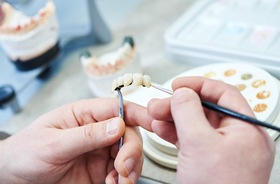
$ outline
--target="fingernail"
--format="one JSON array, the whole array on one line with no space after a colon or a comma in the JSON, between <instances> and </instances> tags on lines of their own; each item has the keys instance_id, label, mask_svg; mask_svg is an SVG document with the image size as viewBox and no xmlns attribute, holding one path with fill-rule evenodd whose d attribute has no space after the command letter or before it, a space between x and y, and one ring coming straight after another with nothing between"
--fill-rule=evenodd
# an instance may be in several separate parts
<instances>
[{"instance_id":1,"label":"fingernail","mask_svg":"<svg viewBox=\"0 0 280 184\"><path fill-rule=\"evenodd\" d=\"M133 183L137 183L136 182L138 178L137 173L134 171L130 173L129 176L129 177Z\"/></svg>"},{"instance_id":2,"label":"fingernail","mask_svg":"<svg viewBox=\"0 0 280 184\"><path fill-rule=\"evenodd\" d=\"M111 121L107 123L106 130L107 133L110 134L116 134L118 132L119 128L119 121L116 119L112 119Z\"/></svg>"},{"instance_id":3,"label":"fingernail","mask_svg":"<svg viewBox=\"0 0 280 184\"><path fill-rule=\"evenodd\" d=\"M127 172L128 173L129 173L133 170L134 166L134 160L131 158L130 158L125 161L125 165Z\"/></svg>"}]
</instances>

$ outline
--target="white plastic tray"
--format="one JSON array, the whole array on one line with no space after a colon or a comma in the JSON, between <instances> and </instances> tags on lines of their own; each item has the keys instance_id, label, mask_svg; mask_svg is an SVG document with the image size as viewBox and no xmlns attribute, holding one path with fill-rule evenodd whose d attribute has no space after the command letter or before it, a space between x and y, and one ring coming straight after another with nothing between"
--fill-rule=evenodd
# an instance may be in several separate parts
<instances>
[{"instance_id":1,"label":"white plastic tray","mask_svg":"<svg viewBox=\"0 0 280 184\"><path fill-rule=\"evenodd\" d=\"M167 54L175 61L185 62L194 66L219 62L238 62L251 63L265 69L277 78L280 78L280 4L280 0L200 0L195 2L193 6L184 13L165 33L165 43Z\"/></svg>"}]
</instances>

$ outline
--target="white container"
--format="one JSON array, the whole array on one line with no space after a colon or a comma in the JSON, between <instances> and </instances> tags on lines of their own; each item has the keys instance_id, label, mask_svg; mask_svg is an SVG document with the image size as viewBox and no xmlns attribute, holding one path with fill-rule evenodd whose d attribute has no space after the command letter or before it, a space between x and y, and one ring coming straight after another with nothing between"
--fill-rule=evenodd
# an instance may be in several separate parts
<instances>
[{"instance_id":1,"label":"white container","mask_svg":"<svg viewBox=\"0 0 280 184\"><path fill-rule=\"evenodd\" d=\"M197 66L219 62L242 62L256 65L265 69L280 80L280 27L279 20L280 12L278 0L272 1L262 1L254 0L242 1L228 0L224 1L218 0L199 0L180 17L176 20L174 24L169 27L165 34L165 41L166 51L168 55L172 60L186 63L193 66Z\"/></svg>"}]
</instances>

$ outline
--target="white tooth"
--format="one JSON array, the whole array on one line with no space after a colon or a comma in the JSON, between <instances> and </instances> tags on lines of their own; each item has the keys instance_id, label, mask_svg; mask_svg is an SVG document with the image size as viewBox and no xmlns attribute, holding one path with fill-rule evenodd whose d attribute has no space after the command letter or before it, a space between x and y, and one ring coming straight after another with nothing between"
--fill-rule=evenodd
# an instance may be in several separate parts
<instances>
[{"instance_id":1,"label":"white tooth","mask_svg":"<svg viewBox=\"0 0 280 184\"><path fill-rule=\"evenodd\" d=\"M39 15L44 14L47 12L46 8L44 7L42 8L38 11L39 13Z\"/></svg>"},{"instance_id":2,"label":"white tooth","mask_svg":"<svg viewBox=\"0 0 280 184\"><path fill-rule=\"evenodd\" d=\"M118 83L116 79L114 79L112 83L112 91L113 91L117 90L115 89L118 88Z\"/></svg>"},{"instance_id":3,"label":"white tooth","mask_svg":"<svg viewBox=\"0 0 280 184\"><path fill-rule=\"evenodd\" d=\"M143 75L139 73L134 73L133 76L133 83L139 86L142 85L142 82L143 78L142 80Z\"/></svg>"},{"instance_id":4,"label":"white tooth","mask_svg":"<svg viewBox=\"0 0 280 184\"><path fill-rule=\"evenodd\" d=\"M133 75L131 74L125 74L123 77L124 82L124 86L128 86L132 84L133 80Z\"/></svg>"},{"instance_id":5,"label":"white tooth","mask_svg":"<svg viewBox=\"0 0 280 184\"><path fill-rule=\"evenodd\" d=\"M80 62L81 62L83 66L86 66L90 64L91 63L91 59L89 58L87 58L83 56L80 58Z\"/></svg>"},{"instance_id":6,"label":"white tooth","mask_svg":"<svg viewBox=\"0 0 280 184\"><path fill-rule=\"evenodd\" d=\"M145 87L150 87L151 85L151 80L150 76L146 75L145 76L144 74L143 79L142 85Z\"/></svg>"},{"instance_id":7,"label":"white tooth","mask_svg":"<svg viewBox=\"0 0 280 184\"><path fill-rule=\"evenodd\" d=\"M124 78L121 76L117 78L118 85L119 87L124 85Z\"/></svg>"}]
</instances>

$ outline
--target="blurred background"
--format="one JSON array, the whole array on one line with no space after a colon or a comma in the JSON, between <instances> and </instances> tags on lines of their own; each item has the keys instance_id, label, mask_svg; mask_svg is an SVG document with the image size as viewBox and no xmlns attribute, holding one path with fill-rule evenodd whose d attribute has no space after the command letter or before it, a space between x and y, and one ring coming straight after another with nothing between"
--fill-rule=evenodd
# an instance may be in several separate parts
<instances>
[{"instance_id":1,"label":"blurred background","mask_svg":"<svg viewBox=\"0 0 280 184\"><path fill-rule=\"evenodd\" d=\"M59 25L59 50L51 59L47 59L43 65L26 71L21 71L9 59L3 48L3 41L0 50L0 130L13 134L19 131L40 116L64 104L83 99L100 97L94 93L88 82L92 79L87 75L80 61L82 53L91 53L86 55L90 61L91 55L98 58L109 53L113 53L112 59L116 56L117 50L122 47L124 37L129 36L133 37L138 57L137 65L143 73L151 76L153 82L162 84L171 78L196 66L219 62L239 62L257 65L268 71L276 78L280 79L280 38L279 34L280 12L280 0L178 0L174 1L152 0L53 0L56 7L56 14ZM161 183L175 183L176 170L161 165L146 157L144 165L142 176L155 179ZM26 15L33 16L46 4L47 0L8 0L8 2ZM280 180L280 164L275 164L272 173L270 184L278 184ZM109 76L97 77L101 84L105 77L109 81L115 77ZM275 162L280 162L280 157L277 153ZM276 143L279 150L279 138ZM152 184L152 180L143 182Z\"/></svg>"},{"instance_id":2,"label":"blurred background","mask_svg":"<svg viewBox=\"0 0 280 184\"><path fill-rule=\"evenodd\" d=\"M101 45L112 41L112 36L111 29L115 27L119 22L141 2L141 0L136 0L132 1L124 0L117 2L111 0L107 0L87 1L89 0L73 1L60 0L58 1L54 1L56 8L56 13L59 24L60 44L61 49L58 58L53 59L52 64L57 66L51 66L51 72L47 66L40 67L27 71L20 71L10 62L4 50L0 47L0 86L9 84L13 87L16 93L19 104L22 108L30 100L47 81L47 76L51 77L57 72L63 68L57 69L55 68L64 62L67 55L73 52L78 52L79 49L95 45ZM16 1L10 0L8 2L14 7L28 16L35 16L41 8L45 6L47 0L39 0L35 1L31 0ZM0 124L5 124L14 114L13 110L5 106L0 111Z\"/></svg>"}]
</instances>

